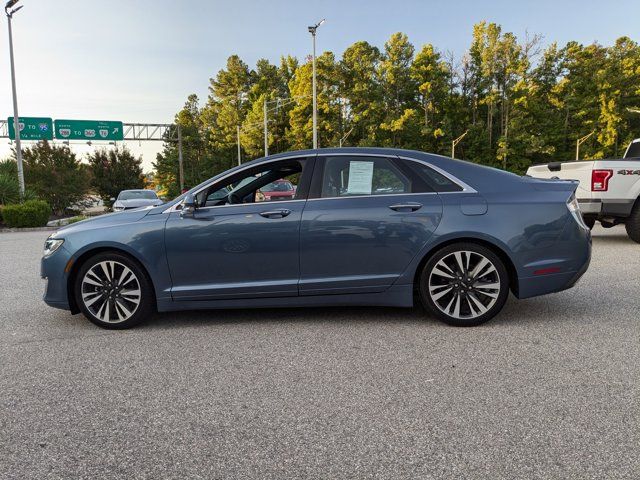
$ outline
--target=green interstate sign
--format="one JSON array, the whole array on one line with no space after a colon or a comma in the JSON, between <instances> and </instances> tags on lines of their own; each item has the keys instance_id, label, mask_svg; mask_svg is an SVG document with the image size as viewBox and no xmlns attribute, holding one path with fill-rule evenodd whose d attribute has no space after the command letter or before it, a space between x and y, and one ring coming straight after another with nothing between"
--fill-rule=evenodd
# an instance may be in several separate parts
<instances>
[{"instance_id":1,"label":"green interstate sign","mask_svg":"<svg viewBox=\"0 0 640 480\"><path fill-rule=\"evenodd\" d=\"M97 140L114 141L123 140L123 123L119 121L101 121L79 120L59 120L55 119L55 136L57 139L70 140Z\"/></svg>"},{"instance_id":2,"label":"green interstate sign","mask_svg":"<svg viewBox=\"0 0 640 480\"><path fill-rule=\"evenodd\" d=\"M21 140L53 140L53 121L51 118L41 117L19 117L20 136ZM9 138L14 141L15 139L14 116L7 119Z\"/></svg>"}]
</instances>

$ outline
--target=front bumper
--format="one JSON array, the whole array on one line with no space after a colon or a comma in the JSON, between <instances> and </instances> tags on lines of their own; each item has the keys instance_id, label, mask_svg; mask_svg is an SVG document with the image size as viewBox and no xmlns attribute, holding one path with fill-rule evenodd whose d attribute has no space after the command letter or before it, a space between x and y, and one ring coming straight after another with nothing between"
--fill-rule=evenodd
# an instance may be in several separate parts
<instances>
[{"instance_id":1,"label":"front bumper","mask_svg":"<svg viewBox=\"0 0 640 480\"><path fill-rule=\"evenodd\" d=\"M65 270L68 262L71 258L71 254L67 251L63 245L49 257L43 257L41 260L41 278L45 279L45 290L43 295L43 299L46 304L52 307L61 309L70 310L67 289L67 284L68 276Z\"/></svg>"}]
</instances>

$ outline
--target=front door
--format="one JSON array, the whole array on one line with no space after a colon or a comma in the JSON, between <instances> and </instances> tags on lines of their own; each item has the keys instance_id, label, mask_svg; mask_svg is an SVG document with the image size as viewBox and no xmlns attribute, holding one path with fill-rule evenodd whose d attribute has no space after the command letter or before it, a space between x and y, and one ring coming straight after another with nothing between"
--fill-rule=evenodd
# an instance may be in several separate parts
<instances>
[{"instance_id":1,"label":"front door","mask_svg":"<svg viewBox=\"0 0 640 480\"><path fill-rule=\"evenodd\" d=\"M202 190L196 196L198 208L191 214L171 213L166 225L165 242L172 283L173 300L207 300L264 297L296 296L299 276L299 228L307 193L306 184L310 178L313 160L297 159L262 164L217 182Z\"/></svg>"},{"instance_id":2,"label":"front door","mask_svg":"<svg viewBox=\"0 0 640 480\"><path fill-rule=\"evenodd\" d=\"M442 203L439 197L423 180L396 158L345 155L339 156L318 157L311 195L302 216L300 265L301 265L300 295L362 293L382 292L393 284L427 242L438 225L442 215Z\"/></svg>"}]
</instances>

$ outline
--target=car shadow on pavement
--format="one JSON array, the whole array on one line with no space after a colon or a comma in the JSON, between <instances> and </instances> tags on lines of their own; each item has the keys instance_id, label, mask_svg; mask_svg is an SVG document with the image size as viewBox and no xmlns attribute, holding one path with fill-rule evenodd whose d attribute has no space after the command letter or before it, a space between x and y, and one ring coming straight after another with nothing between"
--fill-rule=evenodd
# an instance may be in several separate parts
<instances>
[{"instance_id":1,"label":"car shadow on pavement","mask_svg":"<svg viewBox=\"0 0 640 480\"><path fill-rule=\"evenodd\" d=\"M214 325L259 323L263 324L274 323L279 325L309 323L315 324L344 322L361 324L368 323L376 324L382 322L401 322L409 324L423 323L438 324L437 320L424 311L422 306L411 308L373 307L325 307L321 309L308 307L282 308L265 308L214 310L204 310L158 313L142 324L140 328L151 329L182 328L209 325Z\"/></svg>"}]
</instances>

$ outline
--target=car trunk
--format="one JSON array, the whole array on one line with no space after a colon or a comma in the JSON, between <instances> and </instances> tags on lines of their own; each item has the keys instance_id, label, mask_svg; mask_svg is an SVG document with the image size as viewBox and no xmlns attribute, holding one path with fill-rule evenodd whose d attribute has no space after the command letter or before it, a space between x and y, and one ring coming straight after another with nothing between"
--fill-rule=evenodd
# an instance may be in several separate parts
<instances>
[{"instance_id":1,"label":"car trunk","mask_svg":"<svg viewBox=\"0 0 640 480\"><path fill-rule=\"evenodd\" d=\"M552 162L548 164L533 166L528 169L527 174L536 178L549 179L556 178L564 180L577 180L579 185L576 191L576 197L580 200L589 199L592 197L591 186L591 176L595 161L575 161L573 162Z\"/></svg>"}]
</instances>

